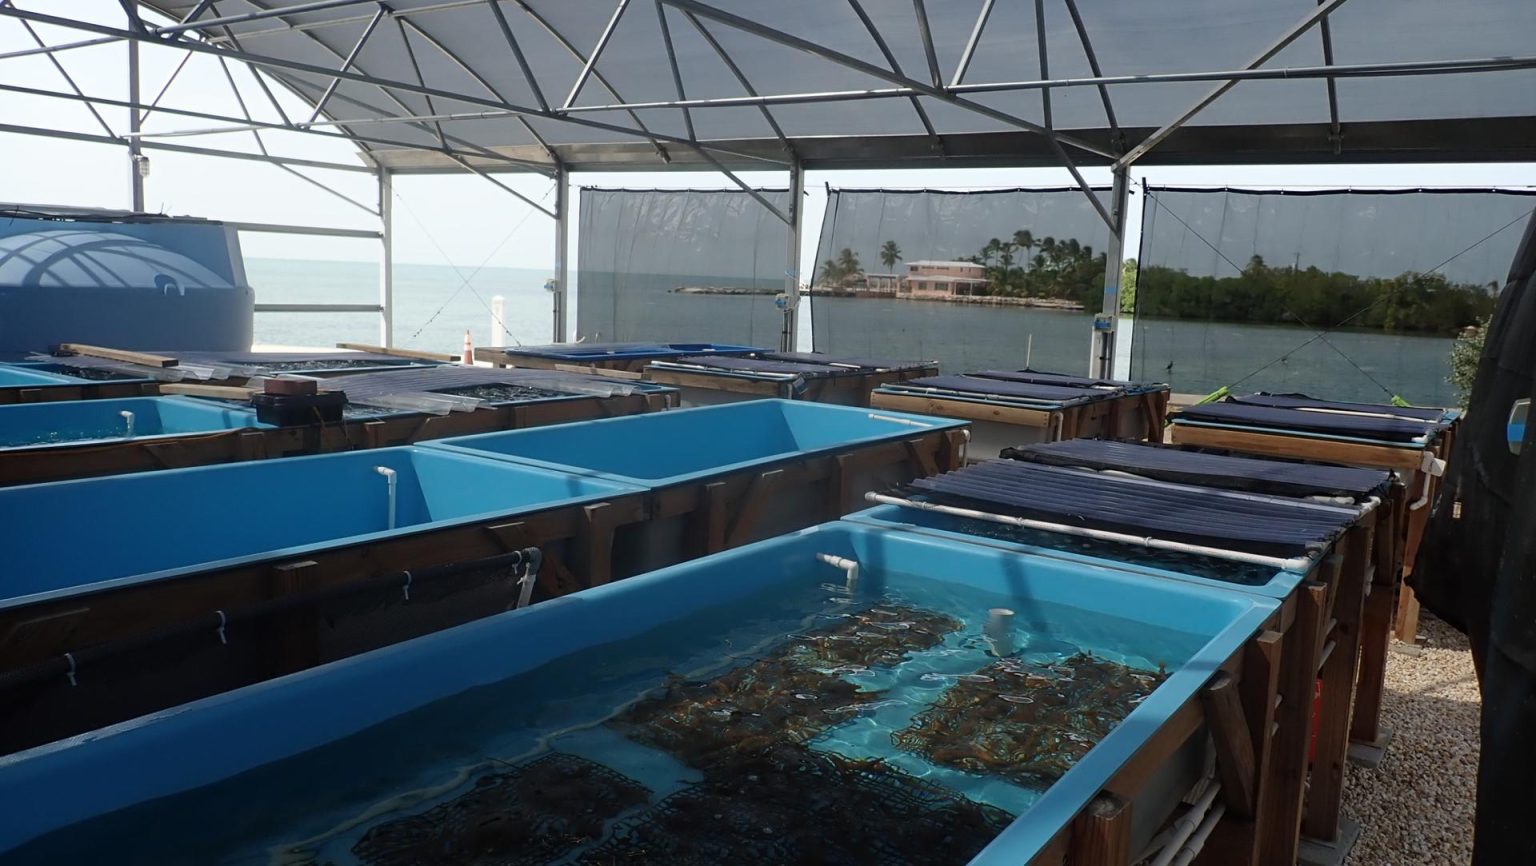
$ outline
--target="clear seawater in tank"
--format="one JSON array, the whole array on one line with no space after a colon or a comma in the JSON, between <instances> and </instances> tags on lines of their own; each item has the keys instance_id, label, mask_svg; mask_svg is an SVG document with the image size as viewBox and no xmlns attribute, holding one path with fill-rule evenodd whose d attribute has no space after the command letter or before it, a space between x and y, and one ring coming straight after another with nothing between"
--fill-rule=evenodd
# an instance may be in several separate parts
<instances>
[{"instance_id":1,"label":"clear seawater in tank","mask_svg":"<svg viewBox=\"0 0 1536 866\"><path fill-rule=\"evenodd\" d=\"M391 866L409 863L963 863L1035 802L1051 781L1205 643L1205 638L1059 604L1007 596L893 571L871 569L851 593L824 570L747 598L676 619L637 636L591 647L505 680L447 698L318 748L193 791L140 804L44 836L5 856L0 863L237 864L244 866ZM983 634L991 608L1015 610L1005 647ZM990 753L955 745L984 739Z\"/></svg>"}]
</instances>

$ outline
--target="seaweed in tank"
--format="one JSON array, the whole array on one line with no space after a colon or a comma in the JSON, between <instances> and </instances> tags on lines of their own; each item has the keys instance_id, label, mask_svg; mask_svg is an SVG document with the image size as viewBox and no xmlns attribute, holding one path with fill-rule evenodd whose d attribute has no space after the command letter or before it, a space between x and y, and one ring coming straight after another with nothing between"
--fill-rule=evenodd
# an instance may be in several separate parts
<instances>
[{"instance_id":1,"label":"seaweed in tank","mask_svg":"<svg viewBox=\"0 0 1536 866\"><path fill-rule=\"evenodd\" d=\"M722 676L701 683L672 679L660 695L640 700L609 723L631 739L669 751L685 763L700 768L720 759L722 753L759 751L780 742L802 743L847 720L860 706L879 699L880 692L863 692L847 680L778 658L768 658L734 668Z\"/></svg>"},{"instance_id":2,"label":"seaweed in tank","mask_svg":"<svg viewBox=\"0 0 1536 866\"><path fill-rule=\"evenodd\" d=\"M912 652L930 649L938 645L946 634L962 628L960 622L944 614L900 605L876 605L863 611L849 614L833 625L807 633L804 640L792 645L787 651L790 658L796 662L820 668L893 666L903 661Z\"/></svg>"},{"instance_id":3,"label":"seaweed in tank","mask_svg":"<svg viewBox=\"0 0 1536 866\"><path fill-rule=\"evenodd\" d=\"M907 728L892 734L892 742L900 749L922 755L934 764L1001 777L1028 786L1047 786L1063 775L1167 677L1166 671L1143 672L1081 652L1056 664L1038 667L1007 658L965 677L948 689Z\"/></svg>"},{"instance_id":4,"label":"seaweed in tank","mask_svg":"<svg viewBox=\"0 0 1536 866\"><path fill-rule=\"evenodd\" d=\"M946 632L958 630L961 623L945 615L898 605L885 605L842 616L832 625L797 635L774 654L702 682L671 678L660 694L642 699L609 723L633 739L670 751L692 766L704 766L722 751L757 751L778 742L803 743L850 719L861 707L881 699L881 691L864 691L840 675L870 667L898 664L911 652L936 647Z\"/></svg>"},{"instance_id":5,"label":"seaweed in tank","mask_svg":"<svg viewBox=\"0 0 1536 866\"><path fill-rule=\"evenodd\" d=\"M575 756L554 753L498 773L481 776L468 793L419 814L395 819L371 828L352 848L352 852L364 866L428 866L451 863L463 866L530 866L550 862L600 837L611 818L648 801L648 789L606 767Z\"/></svg>"},{"instance_id":6,"label":"seaweed in tank","mask_svg":"<svg viewBox=\"0 0 1536 866\"><path fill-rule=\"evenodd\" d=\"M637 817L619 821L611 838L576 861L591 866L638 863L698 866L721 864L897 864L966 862L1007 826L1013 816L1001 809L976 803L876 761L859 761L782 742L766 749L732 753L707 767L704 781L670 796Z\"/></svg>"}]
</instances>

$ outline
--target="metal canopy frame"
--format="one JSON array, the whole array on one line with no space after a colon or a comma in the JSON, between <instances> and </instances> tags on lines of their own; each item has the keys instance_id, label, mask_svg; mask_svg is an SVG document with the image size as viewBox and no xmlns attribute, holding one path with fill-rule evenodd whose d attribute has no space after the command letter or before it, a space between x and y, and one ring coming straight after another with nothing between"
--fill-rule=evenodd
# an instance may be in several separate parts
<instances>
[{"instance_id":1,"label":"metal canopy frame","mask_svg":"<svg viewBox=\"0 0 1536 866\"><path fill-rule=\"evenodd\" d=\"M709 170L722 172L799 235L803 201L793 194L786 213L736 176L738 170L787 169L792 190L803 189L805 171L829 168L1053 166L1066 168L1112 231L1111 254L1121 245L1130 170L1137 165L1313 162L1511 161L1536 159L1536 116L1347 122L1341 115L1337 85L1341 79L1482 74L1536 69L1536 55L1337 62L1330 18L1347 0L1320 0L1241 68L1118 74L1103 69L1090 26L1075 0L1004 0L1033 11L1039 64L1038 79L975 81L975 59L992 29L998 0L977 0L976 14L948 76L925 0L913 0L910 16L882 7L876 20L859 0L847 0L847 10L884 61L883 65L722 8L723 0L654 0L659 80L669 83L673 98L628 101L613 84L612 45L632 38L642 17L628 0L611 0L589 50L559 26L540 0L182 0L121 0L127 26L115 27L41 11L45 0L0 0L0 17L18 20L38 47L0 54L0 60L44 54L62 77L66 91L0 84L0 90L81 103L94 116L101 134L0 123L0 131L120 145L129 151L134 207L142 208L145 152L157 150L267 162L341 196L298 168L374 173L380 182L377 208L342 196L382 220L383 258L390 258L390 206L393 174L473 172L557 222L556 340L565 338L568 183L573 172L593 170ZM1241 81L1322 80L1327 121L1253 126L1190 123ZM781 52L808 55L880 84L856 89L767 92L721 40L721 29ZM774 108L906 100L918 127L910 132L839 137L791 134ZM1209 81L1213 89L1158 128L1122 125L1109 89ZM527 99L512 97L489 71L507 57L465 57L434 30L433 17L446 13L479 15L507 49ZM195 53L218 57L240 112L234 115L161 105L167 91ZM77 49L121 42L128 51L128 97L89 94L69 74L60 56ZM681 32L695 36L730 74L740 96L691 96L677 41ZM262 134L268 130L346 139L359 149L358 165L283 156L270 150ZM1057 90L1094 88L1103 108L1103 129L1060 129L1052 98ZM148 104L139 97L138 50L143 43L186 51L171 78ZM754 108L766 131L761 137L728 139L701 135L707 113ZM1112 366L1119 271L1112 263L1106 275L1105 309L1093 352L1098 373ZM550 209L493 177L504 172L535 172L555 179L559 190ZM228 61L245 63L279 120L257 120L228 69ZM530 59L530 45L579 65L559 105L550 99L550 70ZM1288 46L1314 31L1321 47L1322 65L1276 67L1267 64ZM172 143L163 139L249 131L258 153ZM394 30L400 38L407 75L378 75L379 33ZM1040 123L982 101L983 96L1040 92ZM1067 47L1081 55L1092 75L1052 78L1051 55ZM170 132L143 129L151 115L204 119L219 126ZM1098 199L1078 166L1109 166L1115 178L1110 202ZM791 245L784 336L793 349L798 246ZM462 72L472 88L442 86L425 73L427 55ZM923 59L916 77L904 69L892 39L896 26ZM307 120L285 114L274 93L275 84L311 105ZM48 45L33 24L67 27L84 35L77 41ZM983 119L992 129L949 128L936 120L939 105L950 115ZM1065 10L1072 27L1059 45L1047 38L1046 17ZM128 130L114 131L97 106L128 109ZM381 283L381 338L388 344L390 293L387 273ZM682 134L662 131L646 115L680 118ZM140 18L140 6L170 21L157 25ZM510 121L512 127L471 125L492 120ZM485 130L520 129L520 138ZM311 62L316 50L334 65ZM294 54L295 36L309 53Z\"/></svg>"}]
</instances>

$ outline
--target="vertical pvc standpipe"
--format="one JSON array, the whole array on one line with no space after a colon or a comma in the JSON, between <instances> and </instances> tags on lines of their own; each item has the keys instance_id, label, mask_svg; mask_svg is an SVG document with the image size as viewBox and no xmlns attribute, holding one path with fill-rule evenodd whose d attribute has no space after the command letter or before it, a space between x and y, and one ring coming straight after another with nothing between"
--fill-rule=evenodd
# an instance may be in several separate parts
<instances>
[{"instance_id":1,"label":"vertical pvc standpipe","mask_svg":"<svg viewBox=\"0 0 1536 866\"><path fill-rule=\"evenodd\" d=\"M123 410L118 413L124 421L124 438L131 439L135 437L135 414L131 411L127 410Z\"/></svg>"},{"instance_id":2,"label":"vertical pvc standpipe","mask_svg":"<svg viewBox=\"0 0 1536 866\"><path fill-rule=\"evenodd\" d=\"M495 348L501 348L505 346L504 336L505 332L505 298L501 295L495 295L491 300L491 331L488 346Z\"/></svg>"},{"instance_id":3,"label":"vertical pvc standpipe","mask_svg":"<svg viewBox=\"0 0 1536 866\"><path fill-rule=\"evenodd\" d=\"M397 478L396 470L383 466L376 466L375 471L386 479L387 499L387 529L394 530L396 526Z\"/></svg>"}]
</instances>

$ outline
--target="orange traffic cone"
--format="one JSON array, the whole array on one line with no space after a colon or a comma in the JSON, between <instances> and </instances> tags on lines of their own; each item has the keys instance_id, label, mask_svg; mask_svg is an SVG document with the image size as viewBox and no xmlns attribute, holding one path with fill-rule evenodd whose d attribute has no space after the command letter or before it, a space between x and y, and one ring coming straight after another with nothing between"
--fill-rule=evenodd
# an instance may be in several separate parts
<instances>
[{"instance_id":1,"label":"orange traffic cone","mask_svg":"<svg viewBox=\"0 0 1536 866\"><path fill-rule=\"evenodd\" d=\"M461 351L461 364L465 366L475 366L474 353L470 330L465 328L463 343Z\"/></svg>"}]
</instances>

